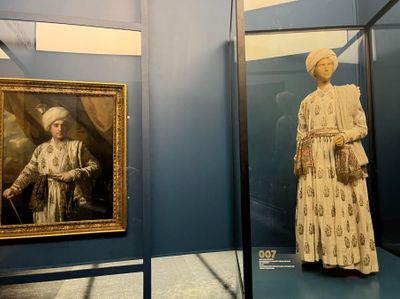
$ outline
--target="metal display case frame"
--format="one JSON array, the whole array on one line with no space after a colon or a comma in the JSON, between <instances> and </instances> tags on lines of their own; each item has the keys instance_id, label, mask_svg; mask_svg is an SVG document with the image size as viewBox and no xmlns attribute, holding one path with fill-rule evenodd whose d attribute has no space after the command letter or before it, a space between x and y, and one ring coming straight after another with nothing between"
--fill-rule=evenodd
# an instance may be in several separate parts
<instances>
[{"instance_id":1,"label":"metal display case frame","mask_svg":"<svg viewBox=\"0 0 400 299\"><path fill-rule=\"evenodd\" d=\"M379 196L376 185L377 176L376 169L376 157L375 146L373 104L373 86L372 65L373 61L372 52L372 28L399 0L390 0L364 25L337 26L297 28L260 30L250 31L245 31L245 21L244 0L234 0L233 7L236 5L236 55L238 104L239 116L240 178L240 188L242 216L243 261L244 271L244 289L246 298L253 298L253 280L251 223L250 202L249 165L248 140L247 90L246 85L246 68L245 35L265 33L287 33L338 30L358 30L364 34L365 40L365 60L367 83L368 126L371 128L368 139L370 163L370 168L369 179L371 187L371 195L374 199L375 203L372 209L378 210L376 202L379 202ZM375 213L374 222L379 231L380 225L379 213ZM377 245L381 244L381 239L379 235L376 236Z\"/></svg>"},{"instance_id":2,"label":"metal display case frame","mask_svg":"<svg viewBox=\"0 0 400 299\"><path fill-rule=\"evenodd\" d=\"M142 158L142 176L141 180L142 198L142 213L143 217L142 221L141 238L143 245L142 263L123 265L114 265L102 267L86 269L76 269L72 270L56 269L53 271L43 271L39 270L32 273L14 275L3 272L2 276L0 280L0 285L16 284L82 278L130 273L139 272L143 272L143 298L151 298L151 267L152 245L151 193L150 182L150 133L149 78L148 55L149 51L148 46L148 5L147 0L140 0L140 23L129 22L97 21L92 19L78 18L79 25L123 29L141 32L141 113L142 117L141 122L142 128L141 132L142 136L141 146ZM0 14L0 20L25 21L38 21L27 13L7 12L2 11ZM54 23L60 22L68 24L70 19L63 17L59 17L40 15L40 21ZM1 42L1 46L4 51L20 67L22 71L26 70L21 63L5 45Z\"/></svg>"}]
</instances>

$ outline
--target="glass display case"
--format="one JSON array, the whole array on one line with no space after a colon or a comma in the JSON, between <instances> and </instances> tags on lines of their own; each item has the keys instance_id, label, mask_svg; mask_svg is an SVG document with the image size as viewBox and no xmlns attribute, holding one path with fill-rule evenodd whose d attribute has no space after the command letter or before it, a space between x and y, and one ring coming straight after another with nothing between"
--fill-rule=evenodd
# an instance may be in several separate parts
<instances>
[{"instance_id":1,"label":"glass display case","mask_svg":"<svg viewBox=\"0 0 400 299\"><path fill-rule=\"evenodd\" d=\"M353 292L387 295L395 293L393 289L374 289L373 285L378 281L383 284L389 283L393 274L386 271L389 266L399 264L399 253L400 234L395 229L400 223L397 211L395 173L400 163L395 153L399 145L398 136L399 128L395 121L400 115L397 103L398 93L396 78L399 69L397 56L399 52L397 38L399 7L398 1L323 1L309 0L287 1L264 1L238 0L237 5L237 46L238 106L240 127L237 131L240 136L240 158L244 257L246 297L263 298L268 294L271 298L286 297L306 298L319 297L328 289L332 289L332 296L344 295ZM304 266L296 253L295 222L296 198L298 194L298 181L293 173L299 107L303 99L316 89L315 79L306 72L305 60L309 52L319 48L328 48L333 50L338 58L339 66L332 79L332 84L337 85L353 84L359 87L361 95L360 100L366 115L369 132L362 142L369 158L367 181L370 207L378 250L378 257L381 271L376 275L370 275L364 283L360 283L351 290L346 287L336 288L337 281L326 279L338 273L322 271L322 265ZM346 282L349 278L349 273L339 274ZM287 288L289 278L293 283L293 287ZM400 271L398 267L392 267L394 273Z\"/></svg>"},{"instance_id":2,"label":"glass display case","mask_svg":"<svg viewBox=\"0 0 400 299\"><path fill-rule=\"evenodd\" d=\"M88 102L87 110L82 109L80 102L75 106L74 114L79 115L78 120L82 126L83 118L95 116L88 111L103 109L95 118L91 118L90 123L99 129L95 135L86 134L87 140L100 142L99 147L105 149L109 144L108 137L120 135L123 149L120 154L111 148L109 158L98 157L104 173L109 170L107 160L120 160L124 162L122 168L123 176L110 176L108 183L104 181L102 194L113 196L123 196L127 204L123 209L127 227L119 232L108 232L104 234L64 236L62 232L46 238L3 240L0 250L0 271L3 277L14 271L124 261L133 261L119 269L99 269L99 273L121 273L150 269L150 252L149 248L150 228L145 211L149 211L149 152L148 147L149 121L148 102L147 31L146 1L134 0L121 1L117 4L111 1L88 1L83 4L78 1L42 1L2 1L0 7L0 78L40 79L44 82L93 82L106 85L112 83L116 83L126 87L125 93L120 96L124 99L119 116L106 113L116 108L111 106L101 108ZM43 93L50 93L53 97L52 105L66 106L69 96L59 96L44 89ZM14 208L3 196L5 214L14 215L14 211L24 208L19 201ZM27 105L14 108L14 112L21 108L26 121L22 126L28 127L32 112ZM126 123L126 132L117 126L111 128L106 124L107 119L111 122L120 117L121 123ZM95 271L86 275L83 271L74 276L97 275ZM119 190L113 188L113 184L120 184L126 187ZM2 183L6 183L7 174L2 172ZM91 207L97 211L105 207L100 205ZM149 270L144 275L145 281L149 282ZM110 211L109 215L115 215L115 208ZM146 287L147 296L150 287ZM88 92L91 87L84 87ZM78 91L77 96L84 95ZM15 277L9 281L17 281Z\"/></svg>"}]
</instances>

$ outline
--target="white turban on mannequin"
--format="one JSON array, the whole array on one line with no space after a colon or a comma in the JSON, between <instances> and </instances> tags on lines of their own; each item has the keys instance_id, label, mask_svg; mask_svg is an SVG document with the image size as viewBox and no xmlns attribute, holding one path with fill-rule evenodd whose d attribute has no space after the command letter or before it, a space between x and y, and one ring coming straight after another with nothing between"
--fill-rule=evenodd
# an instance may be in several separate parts
<instances>
[{"instance_id":1,"label":"white turban on mannequin","mask_svg":"<svg viewBox=\"0 0 400 299\"><path fill-rule=\"evenodd\" d=\"M321 60L325 58L331 58L331 59L334 64L334 71L337 69L338 65L338 60L336 55L331 49L325 48L319 48L321 49L312 50L307 57L305 62L307 71L310 75L314 77L314 72L316 64Z\"/></svg>"},{"instance_id":2,"label":"white turban on mannequin","mask_svg":"<svg viewBox=\"0 0 400 299\"><path fill-rule=\"evenodd\" d=\"M48 131L50 128L51 124L55 121L60 120L64 120L69 117L69 112L65 108L58 106L57 107L53 107L47 110L42 116L42 123L45 130Z\"/></svg>"}]
</instances>

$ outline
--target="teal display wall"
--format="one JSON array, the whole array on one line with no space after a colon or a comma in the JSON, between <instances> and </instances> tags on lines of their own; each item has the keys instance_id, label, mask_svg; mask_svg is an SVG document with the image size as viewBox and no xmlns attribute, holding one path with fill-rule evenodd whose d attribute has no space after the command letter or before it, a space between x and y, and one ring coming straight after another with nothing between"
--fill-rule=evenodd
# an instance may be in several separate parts
<instances>
[{"instance_id":1,"label":"teal display wall","mask_svg":"<svg viewBox=\"0 0 400 299\"><path fill-rule=\"evenodd\" d=\"M150 73L152 174L151 185L153 194L154 246L154 254L164 254L208 250L231 249L235 244L236 232L233 228L234 216L231 129L229 94L228 52L227 43L229 38L230 10L230 1L199 1L195 0L183 1L150 0Z\"/></svg>"}]
</instances>

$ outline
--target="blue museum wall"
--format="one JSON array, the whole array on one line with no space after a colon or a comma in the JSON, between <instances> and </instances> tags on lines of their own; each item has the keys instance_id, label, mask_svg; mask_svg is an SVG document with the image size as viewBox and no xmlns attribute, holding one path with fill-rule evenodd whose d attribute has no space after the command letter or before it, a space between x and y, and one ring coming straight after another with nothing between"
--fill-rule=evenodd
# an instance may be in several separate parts
<instances>
[{"instance_id":1,"label":"blue museum wall","mask_svg":"<svg viewBox=\"0 0 400 299\"><path fill-rule=\"evenodd\" d=\"M233 229L233 190L230 117L228 93L228 62L226 42L229 36L230 1L199 1L195 0L181 1L150 0L149 5L150 35L150 96L152 177L151 181L153 205L154 251L155 255L226 249L231 249L234 245L235 233Z\"/></svg>"},{"instance_id":2,"label":"blue museum wall","mask_svg":"<svg viewBox=\"0 0 400 299\"><path fill-rule=\"evenodd\" d=\"M149 0L149 55L151 140L151 183L153 207L151 218L154 231L154 255L231 249L237 246L234 225L236 217L233 201L233 188L230 105L229 100L228 52L230 1L171 1ZM129 225L127 234L103 235L4 241L0 247L0 270L58 266L138 257L142 257L141 234L141 150L140 57L131 57L37 52L8 45L18 59L18 65L24 67L24 74L14 65L1 74L8 77L18 74L22 77L93 81L124 82L128 83L128 96L130 120L128 125L129 159L128 167L129 191ZM27 14L31 17L61 19L69 24L91 16L74 13L82 6L71 0L69 15L60 17L50 10L48 15L36 15L37 11L28 5L23 7L20 1L16 1L14 7L3 6L12 2L5 1L0 4L0 15L5 12ZM94 23L109 25L107 21L95 19ZM45 5L46 1L34 2L38 6ZM2 62L5 67L10 62Z\"/></svg>"},{"instance_id":3,"label":"blue museum wall","mask_svg":"<svg viewBox=\"0 0 400 299\"><path fill-rule=\"evenodd\" d=\"M23 77L24 75L23 71L11 60L9 59L0 59L0 77L9 77L16 78Z\"/></svg>"},{"instance_id":4,"label":"blue museum wall","mask_svg":"<svg viewBox=\"0 0 400 299\"><path fill-rule=\"evenodd\" d=\"M124 23L140 23L140 0L118 0L118 2L111 0L87 0L83 1L77 0L2 0L0 4L0 16L12 16L16 19L35 20L39 17L42 21L56 18L60 22L67 21L67 23L71 22L71 18L83 23L93 23L105 22L109 24L113 23L120 25Z\"/></svg>"}]
</instances>

